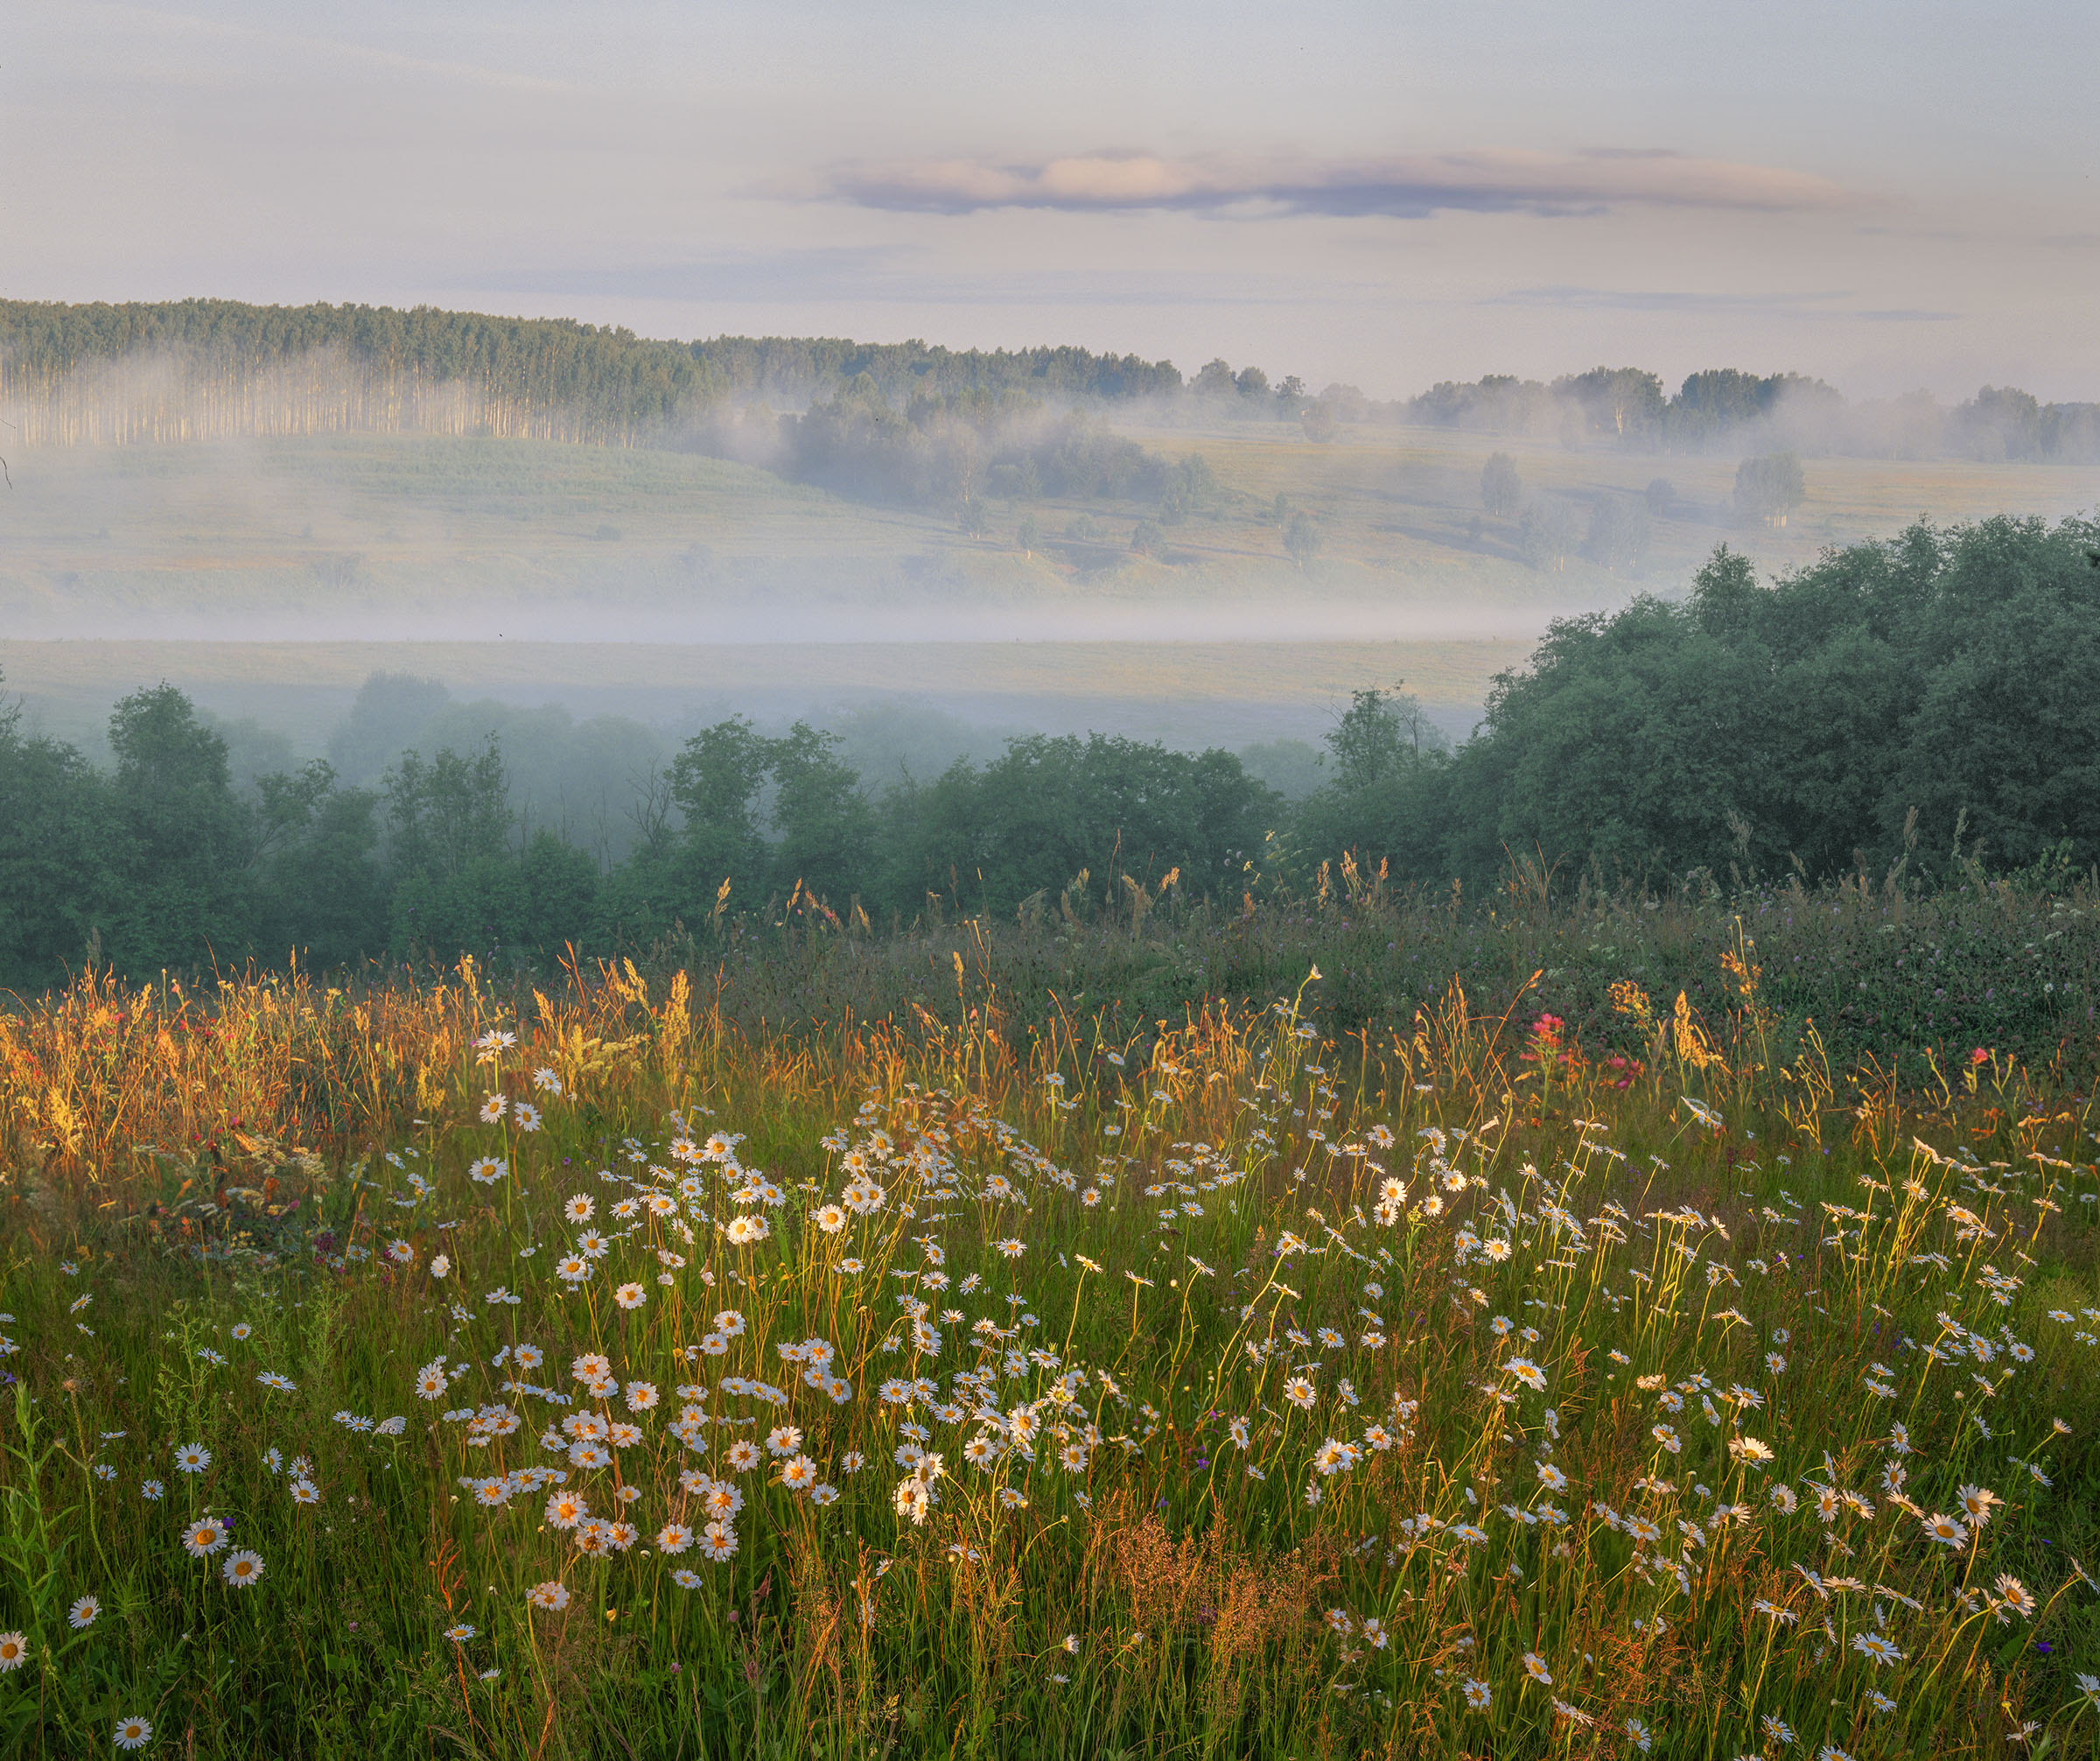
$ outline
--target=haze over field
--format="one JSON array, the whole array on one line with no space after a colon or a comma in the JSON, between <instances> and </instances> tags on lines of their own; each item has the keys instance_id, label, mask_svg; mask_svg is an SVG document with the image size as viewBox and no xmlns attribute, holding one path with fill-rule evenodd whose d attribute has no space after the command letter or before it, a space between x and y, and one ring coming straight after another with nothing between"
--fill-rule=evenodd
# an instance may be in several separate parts
<instances>
[{"instance_id":1,"label":"haze over field","mask_svg":"<svg viewBox=\"0 0 2100 1761\"><path fill-rule=\"evenodd\" d=\"M1676 594L1723 543L1771 574L1910 523L2090 509L2100 481L2100 346L2088 320L2100 235L2080 51L2100 46L2089 11L2040 4L1988 30L1958 7L1768 10L1756 34L1654 7L1505 9L1492 28L1360 5L1155 7L1138 16L927 5L873 14L812 3L698 20L661 8L220 4L32 8L1 76L18 200L0 313L0 659L33 725L95 747L110 703L161 677L318 754L368 669L437 679L460 698L628 716L661 740L728 712L845 724L868 705L915 705L991 744L1011 731L1110 729L1181 746L1319 738L1357 689L1404 682L1453 738L1553 619ZM1768 505L1740 476L1763 458L1794 487Z\"/></svg>"},{"instance_id":2,"label":"haze over field","mask_svg":"<svg viewBox=\"0 0 2100 1761\"><path fill-rule=\"evenodd\" d=\"M1374 0L12 0L0 53L0 1755L525 1761L1066 1761L1491 1755L1498 1761L2100 1761L2100 7L2092 0L1511 0L1442 7Z\"/></svg>"}]
</instances>

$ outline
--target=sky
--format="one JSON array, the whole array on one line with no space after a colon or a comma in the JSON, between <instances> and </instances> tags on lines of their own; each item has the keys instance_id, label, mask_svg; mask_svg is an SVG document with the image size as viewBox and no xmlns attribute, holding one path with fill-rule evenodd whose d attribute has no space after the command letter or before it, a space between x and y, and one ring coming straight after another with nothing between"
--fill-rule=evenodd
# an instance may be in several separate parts
<instances>
[{"instance_id":1,"label":"sky","mask_svg":"<svg viewBox=\"0 0 2100 1761\"><path fill-rule=\"evenodd\" d=\"M1859 399L2014 382L2047 399L2100 399L2100 144L2090 69L2100 60L2100 6L1867 0L1694 8L1637 0L1214 4L648 0L197 0L180 5L13 0L0 33L0 296L69 300L214 297L439 305L621 324L645 334L812 333L988 347L1068 342L1198 366L1214 357L1390 397L1493 371L1544 377L1608 362L1681 376L1710 366L1814 373Z\"/></svg>"}]
</instances>

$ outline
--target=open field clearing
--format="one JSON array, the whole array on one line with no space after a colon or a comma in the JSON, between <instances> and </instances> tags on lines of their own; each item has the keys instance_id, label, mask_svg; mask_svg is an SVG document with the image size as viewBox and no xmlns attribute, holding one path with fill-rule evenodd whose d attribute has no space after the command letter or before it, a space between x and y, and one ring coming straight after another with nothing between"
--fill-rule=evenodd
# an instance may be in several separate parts
<instances>
[{"instance_id":1,"label":"open field clearing","mask_svg":"<svg viewBox=\"0 0 2100 1761\"><path fill-rule=\"evenodd\" d=\"M2000 513L2062 515L2100 501L2100 474L2091 467L1834 458L1803 460L1809 498L1783 527L1745 526L1730 506L1738 459L1570 449L1531 440L1420 428L1348 428L1336 442L1316 444L1291 433L1234 424L1214 431L1133 431L1147 445L1171 457L1197 450L1253 513L1280 492L1316 516L1330 536L1327 553L1398 576L1410 593L1434 589L1508 602L1550 599L1569 574L1600 603L1624 597L1628 583L1587 563L1572 563L1564 575L1542 576L1522 563L1513 521L1482 516L1480 470L1492 453L1511 456L1527 489L1586 505L1606 495L1639 496L1659 477L1676 491L1671 513L1656 520L1654 545L1641 581L1651 588L1675 588L1723 541L1752 555L1764 571L1810 562L1823 547L1891 535L1922 516L1946 523ZM1222 522L1215 548L1251 557L1275 551L1274 523Z\"/></svg>"},{"instance_id":2,"label":"open field clearing","mask_svg":"<svg viewBox=\"0 0 2100 1761\"><path fill-rule=\"evenodd\" d=\"M21 1753L89 1752L118 1737L186 1754L762 1755L2090 1755L2100 1712L2096 1210L2090 1023L2027 1057L1991 1043L1899 1081L1879 1059L1848 1067L1768 992L1760 951L1734 927L1694 1006L1614 926L1617 977L1575 1025L1495 971L1341 1032L1366 980L1334 959L1404 964L1410 924L1358 902L1298 914L1334 951L1309 972L1290 919L1264 918L1284 992L1132 1018L1043 987L1045 960L1090 961L1103 980L1152 947L1136 923L1060 932L1055 951L976 924L898 944L733 939L689 972L612 965L537 989L458 973L356 993L286 979L128 990L90 982L0 1019L9 1393L0 1464L0 1728ZM918 962L933 981L878 1010L880 977Z\"/></svg>"}]
</instances>

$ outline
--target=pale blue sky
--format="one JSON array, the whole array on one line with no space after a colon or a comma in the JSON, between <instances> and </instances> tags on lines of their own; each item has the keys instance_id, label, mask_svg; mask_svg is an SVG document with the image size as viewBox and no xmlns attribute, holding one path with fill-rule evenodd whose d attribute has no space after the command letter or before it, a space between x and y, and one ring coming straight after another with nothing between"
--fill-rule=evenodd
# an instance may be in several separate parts
<instances>
[{"instance_id":1,"label":"pale blue sky","mask_svg":"<svg viewBox=\"0 0 2100 1761\"><path fill-rule=\"evenodd\" d=\"M1639 362L1670 378L1712 364L1820 373L1858 396L2018 382L2046 396L2100 398L2100 140L2090 70L2100 60L2100 6L1774 4L1755 9L1477 0L1474 5L830 4L652 4L606 0L135 4L16 0L0 32L1 293L77 300L210 293L262 300L422 301L626 323L653 335L785 331L990 345L1065 340L1171 357L1188 371L1213 355L1395 396L1443 377Z\"/></svg>"}]
</instances>

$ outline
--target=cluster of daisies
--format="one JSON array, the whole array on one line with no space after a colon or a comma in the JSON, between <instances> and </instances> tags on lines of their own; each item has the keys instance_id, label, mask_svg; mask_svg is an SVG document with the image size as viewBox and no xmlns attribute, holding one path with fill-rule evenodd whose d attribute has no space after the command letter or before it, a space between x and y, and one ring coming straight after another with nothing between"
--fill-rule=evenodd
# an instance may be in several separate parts
<instances>
[{"instance_id":1,"label":"cluster of daisies","mask_svg":"<svg viewBox=\"0 0 2100 1761\"><path fill-rule=\"evenodd\" d=\"M1748 1218L1626 1204L1642 1176L1592 1119L1547 1173L1502 1147L1502 1127L1329 1130L1344 1102L1330 1070L1277 1063L1244 1094L1221 1142L1181 1136L1190 1072L1163 1063L1124 1094L1084 1171L1046 1153L978 1100L936 1089L872 1098L828 1138L828 1179L786 1183L744 1164L741 1137L679 1113L662 1144L625 1138L591 1190L561 1193L556 1240L437 1223L450 1182L390 1153L403 1230L378 1256L396 1279L423 1266L446 1349L373 1397L429 1414L462 1502L493 1555L520 1563L526 1620L559 1616L623 1559L690 1589L747 1568L790 1525L872 1547L877 1570L918 1547L961 1566L998 1545L1082 1546L1097 1498L1121 1486L1151 1509L1194 1493L1215 1520L1340 1542L1348 1585L1324 1618L1343 1677L1362 1684L1418 1646L1418 1623L1459 1622L1452 1586L1491 1579L1542 1588L1562 1567L1599 1561L1632 1629L1656 1636L1714 1596L1736 1596L1803 1668L1854 1670L1863 1716L1889 1713L1928 1638L1947 1622L2030 1623L2086 1575L2039 1593L1991 1558L2020 1484L2047 1490L2065 1421L2024 1437L1989 1404L2057 1343L2013 1325L2017 1206L2056 1207L2056 1180L1929 1153L1856 1204L1777 1197ZM1493 1716L1498 1696L1538 1694L1571 1729L1599 1729L1609 1688L1551 1632L1526 1633L1500 1669L1466 1631L1437 1668L1454 1717ZM239 1590L262 1581L263 1559L209 1509L180 1530L181 1550ZM1889 1302L1870 1342L1812 1294L1866 1264ZM492 1091L481 1124L529 1139L563 1085L541 1069L533 1101ZM511 1140L468 1165L470 1186L518 1182L533 1150ZM323 1501L313 1459L263 1456L294 1507ZM404 1437L410 1420L341 1409L333 1445ZM1858 1390L1819 1435L1797 1415L1840 1373ZM1462 1367L1433 1392L1418 1379L1429 1335ZM2100 1311L2053 1309L2047 1324L2090 1348ZM460 1285L492 1251L506 1256L478 1311ZM298 1406L297 1385L267 1369L255 1377L274 1413ZM1611 1727L1644 1753L1659 1736L1620 1705ZM214 1454L200 1442L172 1451L177 1475L204 1475ZM0 1670L21 1666L27 1640L0 1633ZM1130 1360L1141 1326L1178 1350ZM443 1636L465 1647L481 1632L462 1618ZM494 1064L513 1042L494 1034L479 1049ZM74 1605L76 1628L101 1613L91 1595Z\"/></svg>"}]
</instances>

